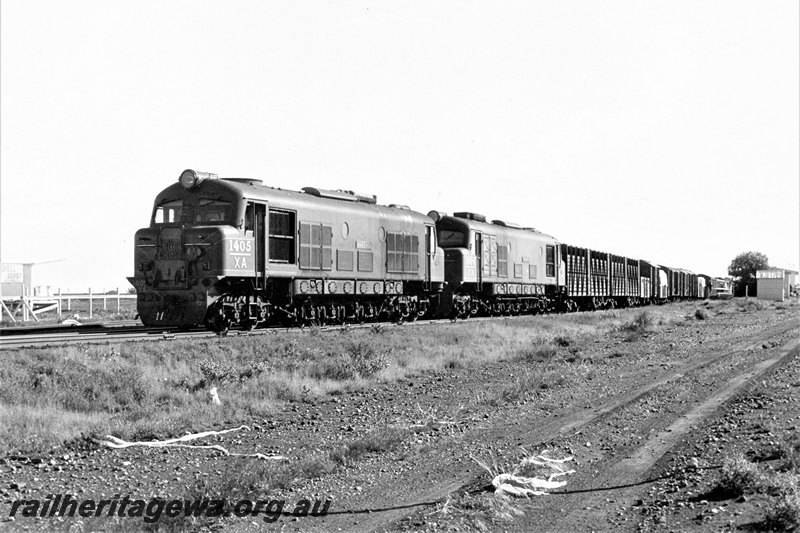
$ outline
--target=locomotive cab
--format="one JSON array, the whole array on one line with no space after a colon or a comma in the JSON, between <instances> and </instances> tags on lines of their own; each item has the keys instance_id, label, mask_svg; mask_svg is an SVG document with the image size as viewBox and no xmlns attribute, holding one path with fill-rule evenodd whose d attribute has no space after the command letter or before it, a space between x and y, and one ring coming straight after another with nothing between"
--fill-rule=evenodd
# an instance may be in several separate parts
<instances>
[{"instance_id":1,"label":"locomotive cab","mask_svg":"<svg viewBox=\"0 0 800 533\"><path fill-rule=\"evenodd\" d=\"M136 287L138 296L138 310L143 323L150 325L165 324L195 325L203 323L209 303L222 292L217 282L229 276L255 275L257 268L255 230L246 228L246 204L240 192L231 184L219 179L214 175L185 171L178 182L163 191L155 198L149 227L136 232L134 257L135 275L128 280Z\"/></svg>"}]
</instances>

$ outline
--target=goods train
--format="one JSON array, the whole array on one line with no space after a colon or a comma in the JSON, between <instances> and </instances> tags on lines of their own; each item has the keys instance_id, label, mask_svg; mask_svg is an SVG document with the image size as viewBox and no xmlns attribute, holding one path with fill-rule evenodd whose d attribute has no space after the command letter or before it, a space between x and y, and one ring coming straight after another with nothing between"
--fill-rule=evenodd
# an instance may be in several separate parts
<instances>
[{"instance_id":1,"label":"goods train","mask_svg":"<svg viewBox=\"0 0 800 533\"><path fill-rule=\"evenodd\" d=\"M215 174L185 170L174 184L157 194L149 226L136 232L134 257L135 275L128 279L136 289L138 314L145 325L186 328L203 325L222 334L232 328L251 329L267 323L298 324L360 322L374 319L413 320L419 317L458 317L582 310L641 305L709 296L711 278L676 268L566 244L538 230L468 212L422 214L402 205L379 205L374 196L308 187L296 192L272 188L255 179L220 178Z\"/></svg>"}]
</instances>

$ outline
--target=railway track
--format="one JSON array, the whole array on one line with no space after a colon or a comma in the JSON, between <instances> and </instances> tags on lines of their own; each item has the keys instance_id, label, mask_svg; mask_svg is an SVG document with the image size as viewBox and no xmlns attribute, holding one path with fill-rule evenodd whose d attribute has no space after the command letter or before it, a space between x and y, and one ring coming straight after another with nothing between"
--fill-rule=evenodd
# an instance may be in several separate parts
<instances>
[{"instance_id":1,"label":"railway track","mask_svg":"<svg viewBox=\"0 0 800 533\"><path fill-rule=\"evenodd\" d=\"M84 344L135 341L159 341L193 337L203 338L219 336L216 333L203 328L184 329L147 327L142 325L128 325L89 324L78 326L53 326L17 328L6 328L0 331L0 349L12 349L30 347L62 346L72 344ZM225 336L235 337L240 336L274 334L278 332L303 332L306 328L280 326L275 325L250 331L232 330ZM320 326L316 329L325 332L335 332L350 329L360 329L378 326L396 326L391 322L369 322L371 323ZM451 319L439 319L435 320L422 320L402 323L402 327L450 323ZM493 320L514 320L522 317L474 317L457 322L477 322Z\"/></svg>"},{"instance_id":2,"label":"railway track","mask_svg":"<svg viewBox=\"0 0 800 533\"><path fill-rule=\"evenodd\" d=\"M176 330L167 328L150 328L133 321L127 321L113 324L92 324L65 326L64 325L36 326L21 328L5 328L0 331L0 349L10 349L26 347L35 347L58 346L79 343L99 343L135 340L159 340L171 338L178 336L197 336L203 334L214 335L201 329L180 332Z\"/></svg>"}]
</instances>

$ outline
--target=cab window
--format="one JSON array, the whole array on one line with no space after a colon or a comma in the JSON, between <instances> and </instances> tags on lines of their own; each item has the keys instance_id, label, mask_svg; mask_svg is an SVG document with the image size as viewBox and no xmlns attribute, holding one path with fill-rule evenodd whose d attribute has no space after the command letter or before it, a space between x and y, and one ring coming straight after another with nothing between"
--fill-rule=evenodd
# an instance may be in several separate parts
<instances>
[{"instance_id":1,"label":"cab window","mask_svg":"<svg viewBox=\"0 0 800 533\"><path fill-rule=\"evenodd\" d=\"M269 236L269 261L275 263L295 263L295 212L270 209L269 214L268 228Z\"/></svg>"},{"instance_id":2,"label":"cab window","mask_svg":"<svg viewBox=\"0 0 800 533\"><path fill-rule=\"evenodd\" d=\"M225 224L232 225L233 214L232 203L228 201L216 199L208 199L200 198L194 211L189 217L195 224Z\"/></svg>"},{"instance_id":3,"label":"cab window","mask_svg":"<svg viewBox=\"0 0 800 533\"><path fill-rule=\"evenodd\" d=\"M555 277L555 247L547 244L546 249L546 277Z\"/></svg>"},{"instance_id":4,"label":"cab window","mask_svg":"<svg viewBox=\"0 0 800 533\"><path fill-rule=\"evenodd\" d=\"M181 218L181 214L183 207L183 201L179 199L177 200L168 200L164 201L155 208L152 221L155 224L165 224L178 222Z\"/></svg>"}]
</instances>

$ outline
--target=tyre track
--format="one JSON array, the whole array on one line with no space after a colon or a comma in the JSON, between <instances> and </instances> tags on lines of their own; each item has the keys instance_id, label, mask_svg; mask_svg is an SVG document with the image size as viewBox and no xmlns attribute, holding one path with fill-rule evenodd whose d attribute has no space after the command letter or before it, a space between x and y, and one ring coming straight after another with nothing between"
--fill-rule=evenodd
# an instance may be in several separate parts
<instances>
[{"instance_id":1,"label":"tyre track","mask_svg":"<svg viewBox=\"0 0 800 533\"><path fill-rule=\"evenodd\" d=\"M650 469L690 431L700 423L713 415L721 406L753 381L776 369L783 362L800 347L800 340L796 339L786 343L772 356L732 376L701 403L678 417L666 428L656 433L627 457L614 463L590 483L588 489L596 489L596 493L582 489L579 494L572 494L568 491L551 493L566 498L558 504L562 507L572 507L576 509L560 518L552 517L548 522L554 530L567 531L576 531L582 526L595 520L592 510L604 503L608 495L603 489L609 486L633 486L646 482L646 476ZM617 505L621 503L621 498L617 497ZM629 494L636 491L627 490Z\"/></svg>"},{"instance_id":2,"label":"tyre track","mask_svg":"<svg viewBox=\"0 0 800 533\"><path fill-rule=\"evenodd\" d=\"M487 431L496 432L510 431L519 432L521 425L527 428L518 434L519 438L532 443L529 448L533 449L590 424L600 422L621 410L646 398L658 388L691 376L698 371L727 357L760 348L764 340L781 336L797 327L797 319L791 318L758 332L755 336L736 342L724 352L712 354L695 361L691 361L661 373L644 385L610 399L594 407L571 411L560 409L551 420L544 422L530 415L525 416L522 424L503 424L473 428L462 438L476 440L485 439ZM462 472L441 478L438 483L423 492L417 492L414 497L395 500L390 504L376 506L356 512L362 515L357 526L359 531L384 531L392 524L416 511L415 506L445 500L449 494L457 491L472 490L486 485L485 472L464 476L466 460L462 460L459 465L453 465L453 470ZM326 530L337 527L352 528L354 522L343 523L339 515L318 522L302 524L303 528ZM391 497L392 492L388 489L387 496Z\"/></svg>"}]
</instances>

